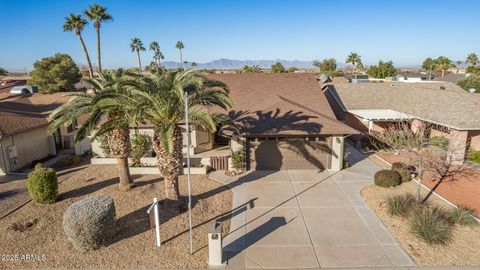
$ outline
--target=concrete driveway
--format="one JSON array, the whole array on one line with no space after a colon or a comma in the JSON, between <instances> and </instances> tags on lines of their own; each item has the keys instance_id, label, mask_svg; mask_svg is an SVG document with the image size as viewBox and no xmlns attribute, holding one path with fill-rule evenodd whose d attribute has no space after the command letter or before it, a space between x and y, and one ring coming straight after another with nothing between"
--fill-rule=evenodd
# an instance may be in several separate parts
<instances>
[{"instance_id":1,"label":"concrete driveway","mask_svg":"<svg viewBox=\"0 0 480 270\"><path fill-rule=\"evenodd\" d=\"M234 192L234 209L230 232L224 240L224 256L229 268L317 268L340 267L372 267L413 266L413 262L372 211L364 202L360 195L360 190L373 181L373 175L379 168L369 160L358 158L357 163L350 168L339 172L321 172L305 170L291 171L254 171L237 179L232 179L229 184Z\"/></svg>"}]
</instances>

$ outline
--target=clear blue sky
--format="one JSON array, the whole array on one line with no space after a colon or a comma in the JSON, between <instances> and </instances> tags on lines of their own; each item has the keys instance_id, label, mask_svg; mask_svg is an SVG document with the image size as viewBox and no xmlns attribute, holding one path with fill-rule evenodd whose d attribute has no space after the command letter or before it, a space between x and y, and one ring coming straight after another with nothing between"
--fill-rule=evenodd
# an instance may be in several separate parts
<instances>
[{"instance_id":1,"label":"clear blue sky","mask_svg":"<svg viewBox=\"0 0 480 270\"><path fill-rule=\"evenodd\" d=\"M221 58L240 59L264 59L309 60L333 57L342 63L349 52L355 51L361 55L365 64L376 63L379 59L392 60L398 66L419 65L426 56L446 55L453 60L463 60L469 52L480 53L479 15L480 1L445 0L399 1L364 1L262 0L197 1L121 0L89 1L81 0L0 0L1 10L0 66L10 70L31 69L33 61L58 52L69 53L77 63L86 63L80 44L74 33L63 33L62 28L64 17L70 13L79 13L90 4L97 2L106 6L114 18L113 22L104 25L102 30L103 64L107 67L130 67L136 65L136 56L130 52L129 43L132 37L140 37L146 46L153 40L157 40L167 60L178 61L178 52L174 47L177 40L181 40L185 43L184 60L201 63ZM92 59L96 63L95 29L90 25L83 34ZM150 62L151 53L147 51L141 55L144 63Z\"/></svg>"}]
</instances>

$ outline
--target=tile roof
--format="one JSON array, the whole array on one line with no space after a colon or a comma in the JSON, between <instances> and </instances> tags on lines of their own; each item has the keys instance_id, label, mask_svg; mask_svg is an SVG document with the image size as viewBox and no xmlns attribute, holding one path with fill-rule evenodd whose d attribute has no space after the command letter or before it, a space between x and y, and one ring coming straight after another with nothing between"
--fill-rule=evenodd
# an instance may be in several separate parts
<instances>
[{"instance_id":1,"label":"tile roof","mask_svg":"<svg viewBox=\"0 0 480 270\"><path fill-rule=\"evenodd\" d=\"M453 83L447 82L417 83L386 83L359 83L329 84L328 88L330 92L344 110L390 109L413 116L417 118L460 130L465 130L480 129L480 95L476 94L470 94Z\"/></svg>"},{"instance_id":2,"label":"tile roof","mask_svg":"<svg viewBox=\"0 0 480 270\"><path fill-rule=\"evenodd\" d=\"M207 76L211 79L221 81L229 87L230 95L234 102L234 107L228 114L243 127L243 131L248 135L297 135L320 134L348 134L357 133L352 128L337 120L321 89L320 85L313 74L299 73L283 73L279 74L263 73L247 73L243 74L212 74Z\"/></svg>"},{"instance_id":3,"label":"tile roof","mask_svg":"<svg viewBox=\"0 0 480 270\"><path fill-rule=\"evenodd\" d=\"M67 93L43 94L37 93L29 95L14 94L6 93L0 93L0 137L10 136L30 130L42 127L48 125L48 119L49 113L59 106L65 103L69 100L69 97L65 95Z\"/></svg>"}]
</instances>

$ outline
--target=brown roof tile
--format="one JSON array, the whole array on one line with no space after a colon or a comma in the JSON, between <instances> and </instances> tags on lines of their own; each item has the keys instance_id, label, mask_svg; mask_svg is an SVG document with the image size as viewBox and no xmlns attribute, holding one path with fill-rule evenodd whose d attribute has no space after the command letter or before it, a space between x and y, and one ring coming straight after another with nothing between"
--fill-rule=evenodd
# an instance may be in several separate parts
<instances>
[{"instance_id":1,"label":"brown roof tile","mask_svg":"<svg viewBox=\"0 0 480 270\"><path fill-rule=\"evenodd\" d=\"M329 85L329 90L336 98L346 110L373 109L390 109L413 116L417 118L453 128L463 130L480 129L480 94L471 94L452 83L448 82L414 83L386 83L349 83Z\"/></svg>"},{"instance_id":2,"label":"brown roof tile","mask_svg":"<svg viewBox=\"0 0 480 270\"><path fill-rule=\"evenodd\" d=\"M45 94L35 93L36 94L27 95L4 93L0 93L0 137L9 136L48 125L48 119L49 113L59 106L67 102L70 98L64 94L66 93Z\"/></svg>"},{"instance_id":3,"label":"brown roof tile","mask_svg":"<svg viewBox=\"0 0 480 270\"><path fill-rule=\"evenodd\" d=\"M353 134L354 130L336 119L329 104L323 94L320 85L313 74L295 73L270 74L266 73L247 73L243 74L212 74L207 76L211 79L221 81L229 87L231 97L235 104L229 114L236 122L241 124L248 135L297 135L320 134Z\"/></svg>"}]
</instances>

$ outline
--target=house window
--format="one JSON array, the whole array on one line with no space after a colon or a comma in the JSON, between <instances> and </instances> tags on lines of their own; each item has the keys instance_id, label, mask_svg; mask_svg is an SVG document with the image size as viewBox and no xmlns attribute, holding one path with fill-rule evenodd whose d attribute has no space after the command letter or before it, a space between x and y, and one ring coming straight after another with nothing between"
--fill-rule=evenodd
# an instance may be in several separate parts
<instances>
[{"instance_id":1,"label":"house window","mask_svg":"<svg viewBox=\"0 0 480 270\"><path fill-rule=\"evenodd\" d=\"M72 124L67 127L67 132L70 133L74 131L75 129L76 131L77 125L77 119L75 119L72 123Z\"/></svg>"}]
</instances>

